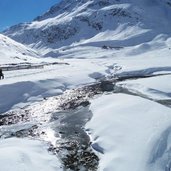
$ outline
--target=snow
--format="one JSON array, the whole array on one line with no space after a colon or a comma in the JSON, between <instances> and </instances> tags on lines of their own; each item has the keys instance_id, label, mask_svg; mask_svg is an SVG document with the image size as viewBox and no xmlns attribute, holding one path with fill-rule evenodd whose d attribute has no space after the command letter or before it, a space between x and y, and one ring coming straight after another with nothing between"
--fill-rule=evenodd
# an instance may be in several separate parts
<instances>
[{"instance_id":1,"label":"snow","mask_svg":"<svg viewBox=\"0 0 171 171\"><path fill-rule=\"evenodd\" d=\"M85 60L84 63L80 60L65 60L65 62L69 62L70 65L63 65L47 66L42 69L36 69L22 70L10 71L4 72L5 79L0 81L0 94L5 98L0 98L0 112L4 112L14 107L23 107L33 102L37 101L42 100L47 97L58 95L64 92L65 90L75 88L81 85L90 83L95 82L94 75L90 75L95 72L103 73L105 74L106 67L98 66L98 62L95 60L91 61Z\"/></svg>"},{"instance_id":2,"label":"snow","mask_svg":"<svg viewBox=\"0 0 171 171\"><path fill-rule=\"evenodd\" d=\"M170 35L170 7L166 1L155 0L151 2L147 1L123 0L122 2L116 1L99 0L93 1L63 1L58 5L53 6L49 11L32 22L14 26L4 31L4 34L39 51L42 55L46 56L53 53L58 57L58 50L63 46L72 46L73 43L82 44L93 43L94 45L99 44L110 44L114 46L133 46L150 41L160 34L166 34ZM159 17L152 17L157 16Z\"/></svg>"},{"instance_id":3,"label":"snow","mask_svg":"<svg viewBox=\"0 0 171 171\"><path fill-rule=\"evenodd\" d=\"M91 109L93 113L93 117L86 127L91 135L93 140L93 144L95 144L102 148L104 154L99 153L100 159L99 171L110 171L114 170L121 171L129 170L140 171L158 171L165 170L164 166L157 164L159 160L164 163L170 162L167 158L167 150L170 146L171 142L169 138L165 137L165 140L163 136L163 142L167 141L167 147L162 144L161 146L157 147L155 145L161 137L162 133L170 127L171 121L170 114L171 110L168 108L154 102L138 97L129 95L121 94L113 94L111 95L103 95L102 97L92 100L90 109ZM165 158L169 161L164 162ZM168 134L170 135L170 129Z\"/></svg>"},{"instance_id":4,"label":"snow","mask_svg":"<svg viewBox=\"0 0 171 171\"><path fill-rule=\"evenodd\" d=\"M43 68L7 71L3 71L5 79L0 81L0 114L15 109L22 108L28 106L33 109L33 113L41 114L54 112L56 106L54 98L67 90L94 83L103 78L120 77L132 77L132 79L122 81L116 83L114 88L115 92L107 94L100 95L91 100L90 110L93 112L93 118L87 123L86 128L92 139L92 146L100 158L99 171L169 171L171 167L170 165L171 129L170 105L171 97L171 56L170 7L168 4L169 0L165 1L155 0L151 1L145 0L122 0L124 1L103 0L108 5L100 5L100 0L90 1L64 0L60 4L53 7L49 11L32 22L18 25L8 29L4 33L14 39L26 45L23 45L3 35L0 35L0 67L5 65L16 64L20 65L24 62L29 62L34 64L38 64L56 62L65 62L70 65L48 65ZM47 171L60 170L60 161L54 156L47 152L46 145L42 142L36 140L11 138L9 139L1 139L0 144L0 158L1 170L6 171L25 171L23 170ZM148 78L143 78L133 79L136 76L151 76ZM102 25L101 29L97 29L97 23ZM15 125L13 128L20 127ZM29 48L27 45L35 49Z\"/></svg>"},{"instance_id":5,"label":"snow","mask_svg":"<svg viewBox=\"0 0 171 171\"><path fill-rule=\"evenodd\" d=\"M35 58L38 57L38 53L32 49L29 48L9 38L1 34L0 35L0 64L3 64L12 63L12 61L15 61L16 63L23 62L30 62L34 60L34 61L38 60L37 61L39 60Z\"/></svg>"},{"instance_id":6,"label":"snow","mask_svg":"<svg viewBox=\"0 0 171 171\"><path fill-rule=\"evenodd\" d=\"M164 76L159 76L151 78L147 78L141 79L137 81L138 80L126 81L125 81L121 83L116 84L116 86L121 87L129 91L130 92L137 94L142 94L140 95L145 96L152 99L157 100L171 100L171 91L170 89L171 75L166 75Z\"/></svg>"},{"instance_id":7,"label":"snow","mask_svg":"<svg viewBox=\"0 0 171 171\"><path fill-rule=\"evenodd\" d=\"M137 55L128 56L128 52L134 51L138 47L130 48L126 48L119 50L111 49L113 50L105 50L99 47L87 46L81 46L77 47L69 48L64 51L60 50L62 55L60 59L56 59L48 58L39 59L39 62L65 62L70 65L55 65L45 66L44 68L36 69L22 70L8 71L4 71L5 79L0 81L0 94L5 98L0 98L0 112L4 112L12 108L18 107L22 107L33 102L43 100L43 98L58 95L64 92L65 90L75 88L82 85L88 84L94 82L101 77L105 77L115 75L121 75L119 76L130 75L135 76L135 75L158 74L166 74L171 73L171 69L170 50L166 44L165 46L165 38L163 41L159 40L163 43L163 47L159 47L156 49L147 51L135 54ZM159 83L161 78L166 80L168 76L163 77L159 77L156 83L159 87L163 87ZM7 59L1 58L3 65ZM165 88L169 89L169 84L164 84ZM149 82L154 85L153 80L156 78L150 78L153 79ZM31 61L33 62L37 62L37 58ZM143 79L139 84L143 86ZM144 84L147 88L147 86L150 83ZM14 59L12 63L17 63ZM116 71L118 66L120 70ZM153 43L149 46L153 47ZM154 89L156 87L150 87ZM139 81L137 79L137 84Z\"/></svg>"},{"instance_id":8,"label":"snow","mask_svg":"<svg viewBox=\"0 0 171 171\"><path fill-rule=\"evenodd\" d=\"M34 140L27 139L23 139L11 138L9 139L4 139L0 141L0 160L1 170L6 171L12 171L10 170L17 171L39 171L37 170L46 171L58 171L62 170L60 167L60 163L57 157L47 152L46 145L42 142Z\"/></svg>"},{"instance_id":9,"label":"snow","mask_svg":"<svg viewBox=\"0 0 171 171\"><path fill-rule=\"evenodd\" d=\"M167 130L171 123L170 114L170 109L157 103L135 96L120 94L114 94L112 95L105 95L97 99L93 100L90 108L93 113L93 119L87 124L86 128L91 130L91 134L94 148L98 151L100 151L100 171L104 170L111 171L115 170L120 171L130 170L141 171L164 171L163 166L159 163L168 163L165 159L168 155L165 148L164 154L158 154L162 149L155 149L155 145L157 141L162 139L162 133ZM123 68L116 73L120 75L136 75L151 74L170 73L170 60L169 51L167 47L130 57L126 56L111 58L110 54L116 52L110 50L108 51L93 47L82 47L79 49L70 49L65 52L65 56L72 56L74 59L64 59L64 62L67 62L71 65L64 65L48 66L43 69L39 69L4 72L7 79L0 81L1 86L0 90L1 94L4 98L0 98L1 112L16 108L25 106L29 104L32 105L36 101L42 101L44 97L54 96L62 93L66 90L90 83L95 82L97 78L110 75L115 74L115 67L120 66ZM152 77L135 80L125 81L117 84L117 86L121 86L126 88L130 91L144 94L151 98L158 99L170 99L170 75ZM99 55L107 55L107 58L95 58ZM81 55L89 59L78 59ZM124 49L119 52L125 54ZM156 155L163 156L159 159ZM147 62L146 55L149 57ZM53 60L47 58L46 60Z\"/></svg>"},{"instance_id":10,"label":"snow","mask_svg":"<svg viewBox=\"0 0 171 171\"><path fill-rule=\"evenodd\" d=\"M93 100L90 108L93 113L93 117L86 127L91 133L93 143L92 145L99 153L100 160L99 171L105 170L110 171L116 170L119 171L131 170L140 171L164 171L165 163L168 163L167 156L168 158L167 149L170 147L165 147L164 152L160 154L161 149L155 149L155 145L158 141L163 139L162 134L171 125L170 113L170 109L157 103L139 97L122 94L115 94L111 95L105 95L97 99ZM29 105L33 105L35 101L42 101L44 97L49 97L61 94L66 90L90 83L95 82L97 78L114 75L116 70L118 75L134 75L170 73L170 63L169 50L166 46L161 48L131 57L126 56L119 57L119 53L124 54L129 50L123 49L119 51L111 50L107 51L100 48L87 46L65 50L63 58L71 56L73 59L66 59L62 60L70 65L64 65L46 66L40 69L19 70L11 71L5 71L5 80L0 80L0 93L2 98L0 98L0 112L5 112L11 109L20 108ZM5 147L0 145L1 162L6 163L10 158L11 166L19 171L23 171L23 167L29 170L55 170L59 162L56 158L46 153L46 149L37 154L37 149L42 151L43 146L37 141L13 139L1 141ZM127 88L129 91L141 93L155 99L170 99L170 75L126 81L116 84L120 86ZM60 62L60 59L45 58L40 60L48 62L56 61ZM10 171L9 165L0 164L4 166L3 171ZM4 154L2 150L9 151L7 150L12 148L12 156L7 152ZM53 111L53 102L52 100L50 111ZM97 58L101 55L107 57L101 58ZM123 68L117 71L119 65ZM82 55L86 59L79 59ZM118 56L114 56L114 53L118 53ZM23 159L23 163L17 162ZM146 54L149 58L147 63ZM41 110L47 111L46 107ZM38 144L35 148L34 142ZM35 163L34 161L40 161ZM22 157L24 154L24 159ZM159 163L164 163L163 165Z\"/></svg>"},{"instance_id":11,"label":"snow","mask_svg":"<svg viewBox=\"0 0 171 171\"><path fill-rule=\"evenodd\" d=\"M170 84L169 84L171 80L171 75L164 75L166 76L161 76L150 78L140 79L142 80L136 81L138 80L127 81L124 83L130 83L134 84L138 83L142 85L147 87L147 86L151 88L156 89L160 91L162 91L169 94L170 92L171 94Z\"/></svg>"}]
</instances>

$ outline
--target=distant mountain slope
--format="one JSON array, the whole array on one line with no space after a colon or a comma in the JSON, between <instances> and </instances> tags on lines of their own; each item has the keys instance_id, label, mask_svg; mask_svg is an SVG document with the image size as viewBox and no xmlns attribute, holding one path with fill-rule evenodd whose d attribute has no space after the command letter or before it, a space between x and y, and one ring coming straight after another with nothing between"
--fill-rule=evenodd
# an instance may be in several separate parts
<instances>
[{"instance_id":1,"label":"distant mountain slope","mask_svg":"<svg viewBox=\"0 0 171 171\"><path fill-rule=\"evenodd\" d=\"M119 46L126 46L137 45L143 42L149 41L155 38L157 35L162 34L170 35L171 31L171 0L101 0L63 0L61 3L54 6L47 12L41 16L37 17L33 22L16 25L3 32L7 35L17 41L30 46L36 49L40 49L43 54L47 56L53 54L54 49L56 49L73 44L76 45L85 45L83 44L99 46L105 44Z\"/></svg>"},{"instance_id":2,"label":"distant mountain slope","mask_svg":"<svg viewBox=\"0 0 171 171\"><path fill-rule=\"evenodd\" d=\"M29 61L35 57L38 57L38 54L33 50L7 37L0 34L0 64L16 62L24 62Z\"/></svg>"}]
</instances>

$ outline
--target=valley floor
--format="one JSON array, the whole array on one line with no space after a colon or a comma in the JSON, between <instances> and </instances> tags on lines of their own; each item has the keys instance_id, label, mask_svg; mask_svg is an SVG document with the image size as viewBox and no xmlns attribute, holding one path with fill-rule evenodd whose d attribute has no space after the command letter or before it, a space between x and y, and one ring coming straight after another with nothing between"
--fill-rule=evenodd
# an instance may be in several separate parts
<instances>
[{"instance_id":1,"label":"valley floor","mask_svg":"<svg viewBox=\"0 0 171 171\"><path fill-rule=\"evenodd\" d=\"M47 65L42 68L7 71L4 71L5 79L0 81L0 110L1 116L10 114L10 112L17 113L31 111L32 117L39 118L38 120L31 120L22 122L22 118L18 123L7 124L1 123L0 162L3 171L21 171L26 170L30 171L47 170L51 171L58 170L63 170L61 164L61 158L56 158L51 152L47 152L47 142L54 143L54 136L59 139L64 136L56 136L54 132L46 132L50 139L43 139L35 137L29 138L18 138L14 132L29 128L39 122L42 123L51 121L52 117L48 118L54 111L58 112L59 102L56 98L65 95L66 101L73 98L66 94L74 89L76 90L80 87L96 84L102 80L112 80L113 85L113 89L109 91L105 91L86 97L89 91L79 98L88 100L88 109L92 114L91 118L84 118L80 127L87 133L90 138L91 144L91 149L99 158L98 171L123 171L127 170L140 171L169 171L171 167L170 148L171 150L171 88L171 61L170 54L171 50L167 47L151 51L134 54L137 49L132 50L132 56L129 48L119 50L113 49L106 50L95 47L81 47L66 50L62 55L61 59L53 59L49 58L36 60L35 63L48 62L46 63L59 62L64 62L68 64ZM65 117L65 115L56 115L61 123L69 124L67 116L65 122L59 116ZM13 129L13 136L8 133ZM4 61L2 64L9 63ZM73 113L72 117L76 117ZM43 116L47 116L46 120ZM56 122L54 124L61 124Z\"/></svg>"}]
</instances>

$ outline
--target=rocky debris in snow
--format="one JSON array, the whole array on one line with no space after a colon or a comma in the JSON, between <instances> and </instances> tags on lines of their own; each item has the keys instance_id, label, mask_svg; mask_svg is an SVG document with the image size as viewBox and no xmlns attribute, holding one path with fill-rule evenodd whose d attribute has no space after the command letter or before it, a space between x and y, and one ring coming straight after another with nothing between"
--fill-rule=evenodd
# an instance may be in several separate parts
<instances>
[{"instance_id":1,"label":"rocky debris in snow","mask_svg":"<svg viewBox=\"0 0 171 171\"><path fill-rule=\"evenodd\" d=\"M39 63L34 63L25 62L21 63L13 63L5 64L1 64L0 67L3 71L20 70L25 69L38 69L46 67L44 66L55 65L69 65L69 63L63 62L48 62L50 63L45 62Z\"/></svg>"},{"instance_id":2,"label":"rocky debris in snow","mask_svg":"<svg viewBox=\"0 0 171 171\"><path fill-rule=\"evenodd\" d=\"M89 145L78 144L78 142L76 141L72 141L68 142L64 142L59 145L61 147L57 148L56 148L52 146L48 150L58 154L60 152L68 150L66 155L62 155L61 159L63 162L66 168L66 169L70 169L76 171L80 171L81 169L86 170L93 171L97 170L98 166L99 159L95 154L90 147L92 145L88 144Z\"/></svg>"}]
</instances>

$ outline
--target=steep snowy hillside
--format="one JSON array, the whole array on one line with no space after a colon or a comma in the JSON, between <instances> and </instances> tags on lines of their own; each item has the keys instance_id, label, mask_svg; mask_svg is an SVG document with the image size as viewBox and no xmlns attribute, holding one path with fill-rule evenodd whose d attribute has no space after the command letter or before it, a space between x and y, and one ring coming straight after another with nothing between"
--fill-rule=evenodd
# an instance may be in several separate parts
<instances>
[{"instance_id":1,"label":"steep snowy hillside","mask_svg":"<svg viewBox=\"0 0 171 171\"><path fill-rule=\"evenodd\" d=\"M0 34L0 64L3 64L15 62L25 62L30 61L36 57L38 57L38 54L33 50L7 37Z\"/></svg>"},{"instance_id":2,"label":"steep snowy hillside","mask_svg":"<svg viewBox=\"0 0 171 171\"><path fill-rule=\"evenodd\" d=\"M55 56L60 55L58 51L54 51L54 49L58 49L63 46L67 46L72 44L72 46L83 45L89 45L100 46L104 45L117 46L128 46L137 45L141 43L150 41L160 34L170 35L170 30L171 26L170 22L171 12L171 0L154 0L152 1L146 0L80 0L63 0L61 3L54 6L47 12L43 15L36 18L33 22L21 24L14 26L5 31L4 34L7 35L17 41L35 48L40 49L43 54L47 56Z\"/></svg>"}]
</instances>

